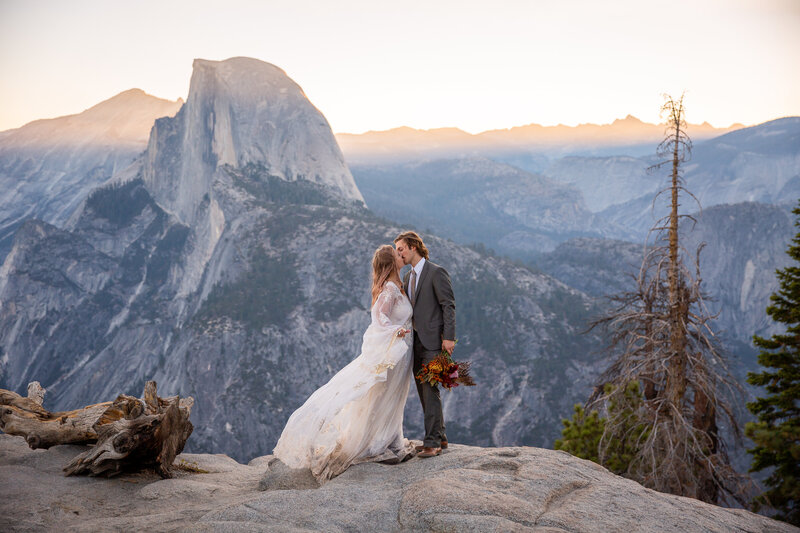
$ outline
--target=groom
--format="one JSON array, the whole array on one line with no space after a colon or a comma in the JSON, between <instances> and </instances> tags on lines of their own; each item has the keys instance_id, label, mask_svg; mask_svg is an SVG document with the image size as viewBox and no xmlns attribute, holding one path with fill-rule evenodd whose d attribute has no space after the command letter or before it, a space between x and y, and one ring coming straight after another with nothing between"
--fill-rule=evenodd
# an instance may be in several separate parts
<instances>
[{"instance_id":1,"label":"groom","mask_svg":"<svg viewBox=\"0 0 800 533\"><path fill-rule=\"evenodd\" d=\"M413 307L413 370L415 377L423 365L429 363L444 349L451 354L455 345L455 301L448 272L440 266L429 261L429 253L419 235L411 230L397 236L394 241L396 249L406 265L411 265L411 271L404 276L403 287ZM423 458L437 456L448 446L445 429L439 388L426 383L421 384L415 379L424 414L425 435L422 447L418 447L418 456Z\"/></svg>"}]
</instances>

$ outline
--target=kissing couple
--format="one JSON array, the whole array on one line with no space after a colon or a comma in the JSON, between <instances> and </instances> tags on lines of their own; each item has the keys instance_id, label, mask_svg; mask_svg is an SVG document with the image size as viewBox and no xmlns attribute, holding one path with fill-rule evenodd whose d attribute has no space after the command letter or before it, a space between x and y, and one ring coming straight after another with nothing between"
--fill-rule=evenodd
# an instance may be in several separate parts
<instances>
[{"instance_id":1,"label":"kissing couple","mask_svg":"<svg viewBox=\"0 0 800 533\"><path fill-rule=\"evenodd\" d=\"M273 452L274 456L291 468L309 468L318 481L323 482L343 472L351 465L371 461L398 463L417 455L423 458L438 456L447 445L439 388L426 382L416 384L423 410L425 431L423 445L414 447L403 435L403 414L411 378L443 350L451 354L455 345L455 300L448 271L429 260L429 253L419 234L407 230L395 238L394 245L383 245L376 250L372 259L371 322L364 334L360 354L309 397L307 401L290 416ZM412 267L401 282L400 273L405 264Z\"/></svg>"}]
</instances>

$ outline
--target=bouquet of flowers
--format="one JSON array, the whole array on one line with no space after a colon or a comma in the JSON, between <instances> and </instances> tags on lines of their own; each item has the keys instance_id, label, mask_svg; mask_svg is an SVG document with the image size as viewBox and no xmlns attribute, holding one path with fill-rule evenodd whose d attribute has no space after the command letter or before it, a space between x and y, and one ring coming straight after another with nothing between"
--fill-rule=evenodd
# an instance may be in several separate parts
<instances>
[{"instance_id":1,"label":"bouquet of flowers","mask_svg":"<svg viewBox=\"0 0 800 533\"><path fill-rule=\"evenodd\" d=\"M421 370L414 376L422 383L428 383L433 386L440 385L448 390L459 385L472 386L476 385L469 373L471 362L456 362L445 349L438 356L427 364L423 364Z\"/></svg>"}]
</instances>

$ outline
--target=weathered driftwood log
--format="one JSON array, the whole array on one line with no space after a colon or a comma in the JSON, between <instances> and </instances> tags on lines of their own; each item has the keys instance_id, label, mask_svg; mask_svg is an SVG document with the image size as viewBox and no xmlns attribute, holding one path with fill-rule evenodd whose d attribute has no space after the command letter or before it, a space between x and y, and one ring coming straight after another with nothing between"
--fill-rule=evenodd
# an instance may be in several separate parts
<instances>
[{"instance_id":1,"label":"weathered driftwood log","mask_svg":"<svg viewBox=\"0 0 800 533\"><path fill-rule=\"evenodd\" d=\"M148 381L141 399L121 394L115 401L88 406L79 410L51 413L41 406L45 390L36 381L29 385L27 399L13 392L0 389L0 429L9 434L24 436L31 448L45 448L58 444L87 444L96 442L94 447L76 457L64 470L66 475L81 474L112 476L124 470L136 470L152 466L164 477L171 477L170 468L176 455L180 453L193 429L189 418L194 401L191 397L182 399L178 397L158 398L156 391L156 382Z\"/></svg>"},{"instance_id":2,"label":"weathered driftwood log","mask_svg":"<svg viewBox=\"0 0 800 533\"><path fill-rule=\"evenodd\" d=\"M124 470L137 469L144 467L155 467L162 477L171 477L170 469L175 458L182 450L193 429L189 418L194 401L191 397L182 399L177 396L166 398L159 398L156 393L156 383L150 380L145 386L142 399L121 395L109 406L94 426L98 436L96 446L78 456L64 469L66 475L81 474L112 476Z\"/></svg>"},{"instance_id":3,"label":"weathered driftwood log","mask_svg":"<svg viewBox=\"0 0 800 533\"><path fill-rule=\"evenodd\" d=\"M60 444L82 444L95 442L98 436L93 426L113 402L108 402L92 405L77 410L52 413L41 407L45 391L38 382L33 382L28 385L28 396L23 397L11 391L0 389L0 430L8 434L23 436L31 449L46 448Z\"/></svg>"}]
</instances>

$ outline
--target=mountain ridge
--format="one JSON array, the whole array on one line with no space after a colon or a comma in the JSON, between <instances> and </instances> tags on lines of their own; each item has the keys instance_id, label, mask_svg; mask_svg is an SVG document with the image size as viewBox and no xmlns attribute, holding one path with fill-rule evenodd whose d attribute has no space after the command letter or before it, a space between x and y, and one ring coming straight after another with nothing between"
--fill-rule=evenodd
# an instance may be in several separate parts
<instances>
[{"instance_id":1,"label":"mountain ridge","mask_svg":"<svg viewBox=\"0 0 800 533\"><path fill-rule=\"evenodd\" d=\"M107 181L115 174L128 167L146 146L153 123L157 118L175 114L183 101L171 102L148 95L139 89L132 89L118 94L78 114L36 121L17 129L4 132L0 137L0 261L10 249L14 231L27 219L37 218L63 228L91 189Z\"/></svg>"},{"instance_id":2,"label":"mountain ridge","mask_svg":"<svg viewBox=\"0 0 800 533\"><path fill-rule=\"evenodd\" d=\"M57 117L37 119L17 128L0 132L0 153L9 149L37 148L43 145L51 149L56 145L61 147L95 144L113 145L118 144L145 145L154 121L157 117L174 115L183 103L182 98L172 101L150 95L138 88L132 88L121 92L80 112Z\"/></svg>"},{"instance_id":3,"label":"mountain ridge","mask_svg":"<svg viewBox=\"0 0 800 533\"><path fill-rule=\"evenodd\" d=\"M336 137L349 162L360 164L407 160L414 158L440 158L476 155L494 156L513 163L509 158L515 152L538 152L548 157L558 157L574 154L590 154L634 148L640 153L642 146L660 142L664 134L664 125L646 123L630 115L607 124L591 124L543 126L535 123L503 129L487 130L473 135L457 128L414 129L406 126L379 131L369 131L361 134L337 133ZM716 128L705 122L701 124L689 124L688 131L696 140L706 139L745 127L737 122L725 128ZM527 170L540 170L535 167L523 166Z\"/></svg>"},{"instance_id":4,"label":"mountain ridge","mask_svg":"<svg viewBox=\"0 0 800 533\"><path fill-rule=\"evenodd\" d=\"M404 125L382 130L368 130L362 133L336 132L335 136L362 137L377 135L404 134L412 135L417 134L449 133L455 136L478 136L495 133L529 129L550 130L560 129L565 130L574 130L584 128L604 128L629 125L640 125L664 127L666 123L651 123L645 122L633 115L629 114L622 118L617 118L608 123L600 123L584 122L573 126L561 123L553 125L544 125L536 123L532 123L504 128L489 129L474 133L470 133L457 127L416 128ZM691 123L689 127L717 132L722 131L732 131L744 128L751 127L737 122L732 123L728 126L716 127L705 121L699 124ZM771 120L778 120L785 117L779 117Z\"/></svg>"}]
</instances>

